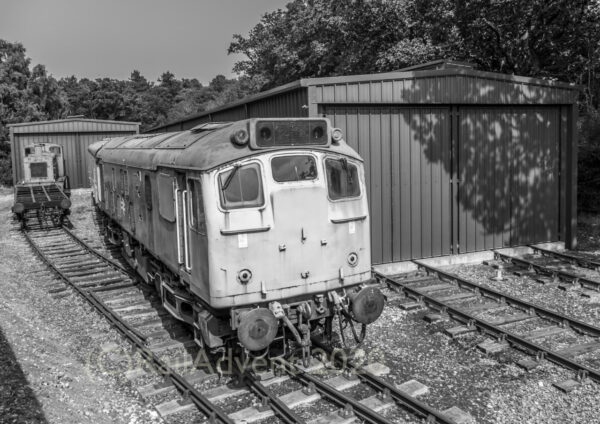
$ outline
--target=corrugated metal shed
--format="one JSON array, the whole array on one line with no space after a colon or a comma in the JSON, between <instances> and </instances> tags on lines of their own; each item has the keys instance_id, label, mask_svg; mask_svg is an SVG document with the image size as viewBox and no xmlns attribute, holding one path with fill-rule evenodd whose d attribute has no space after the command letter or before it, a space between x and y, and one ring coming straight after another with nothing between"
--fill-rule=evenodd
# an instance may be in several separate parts
<instances>
[{"instance_id":1,"label":"corrugated metal shed","mask_svg":"<svg viewBox=\"0 0 600 424\"><path fill-rule=\"evenodd\" d=\"M130 135L139 133L140 123L132 122L87 119L80 117L73 117L62 120L46 121L13 124L9 125L11 148L13 176L13 183L20 181L24 175L22 166L25 146L41 142L52 143L62 145L65 158L66 172L69 177L72 188L86 188L90 187L88 174L89 160L87 149L90 144L103 138Z\"/></svg>"},{"instance_id":2,"label":"corrugated metal shed","mask_svg":"<svg viewBox=\"0 0 600 424\"><path fill-rule=\"evenodd\" d=\"M222 107L150 130L156 132L188 129L202 122L236 120L256 117L327 116L344 132L346 140L365 160L371 214L373 263L388 263L411 259L469 252L532 243L563 240L570 246L576 245L576 131L578 86L560 82L479 71L466 62L437 61L389 73L300 80Z\"/></svg>"}]
</instances>

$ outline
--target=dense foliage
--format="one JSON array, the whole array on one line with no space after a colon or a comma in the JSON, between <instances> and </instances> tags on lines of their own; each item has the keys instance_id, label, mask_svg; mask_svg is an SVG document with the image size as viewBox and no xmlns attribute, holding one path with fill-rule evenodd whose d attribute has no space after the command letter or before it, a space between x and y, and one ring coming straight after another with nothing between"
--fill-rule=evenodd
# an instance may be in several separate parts
<instances>
[{"instance_id":1,"label":"dense foliage","mask_svg":"<svg viewBox=\"0 0 600 424\"><path fill-rule=\"evenodd\" d=\"M156 83L149 81L135 69L128 80L100 78L94 80L72 77L57 79L48 74L43 64L32 66L23 45L0 40L0 185L11 185L12 181L8 124L66 118L70 115L83 115L88 118L142 122L141 131L155 126L237 100L258 89L251 78L228 79L222 75L216 76L206 87L196 79L178 79L169 71L163 73Z\"/></svg>"},{"instance_id":2,"label":"dense foliage","mask_svg":"<svg viewBox=\"0 0 600 424\"><path fill-rule=\"evenodd\" d=\"M246 57L235 64L235 71L261 82L263 89L307 77L318 77L391 71L441 58L473 62L478 69L572 82L583 86L580 101L580 136L579 189L581 206L600 210L600 116L598 112L600 97L600 2L596 0L293 0L283 10L267 13L247 36L235 35L228 52L242 54Z\"/></svg>"}]
</instances>

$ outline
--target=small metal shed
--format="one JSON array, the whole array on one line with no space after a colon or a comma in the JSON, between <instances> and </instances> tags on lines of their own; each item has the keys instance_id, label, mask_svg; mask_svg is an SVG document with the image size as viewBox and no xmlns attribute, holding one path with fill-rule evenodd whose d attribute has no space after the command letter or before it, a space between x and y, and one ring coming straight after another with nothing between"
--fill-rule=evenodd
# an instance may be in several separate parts
<instances>
[{"instance_id":1,"label":"small metal shed","mask_svg":"<svg viewBox=\"0 0 600 424\"><path fill-rule=\"evenodd\" d=\"M283 117L326 116L343 131L346 140L365 160L372 229L372 261L377 264L550 241L565 241L568 248L576 245L577 86L559 82L495 73L478 71L471 64L441 60L389 73L300 80L213 110L155 128L151 132L184 130L208 121L229 121L257 117Z\"/></svg>"},{"instance_id":2,"label":"small metal shed","mask_svg":"<svg viewBox=\"0 0 600 424\"><path fill-rule=\"evenodd\" d=\"M90 144L103 138L130 135L139 133L140 122L131 122L87 119L80 116L76 116L61 120L21 123L8 125L10 136L12 163L13 185L24 178L23 166L24 148L29 145L42 142L58 144L63 146L66 173L69 177L71 188L90 188L88 169L90 160L87 149Z\"/></svg>"}]
</instances>

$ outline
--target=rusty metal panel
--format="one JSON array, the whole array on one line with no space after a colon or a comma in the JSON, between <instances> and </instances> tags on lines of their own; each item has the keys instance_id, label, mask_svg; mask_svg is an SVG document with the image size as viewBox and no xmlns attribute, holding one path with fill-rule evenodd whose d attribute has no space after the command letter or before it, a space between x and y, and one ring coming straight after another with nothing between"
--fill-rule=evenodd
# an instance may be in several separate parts
<instances>
[{"instance_id":1,"label":"rusty metal panel","mask_svg":"<svg viewBox=\"0 0 600 424\"><path fill-rule=\"evenodd\" d=\"M325 106L321 109L332 121L335 126L341 128L347 142L364 158L371 218L372 258L373 263L386 263L403 260L449 254L451 245L450 182L450 124L448 108L412 108L377 106L357 107Z\"/></svg>"},{"instance_id":2,"label":"rusty metal panel","mask_svg":"<svg viewBox=\"0 0 600 424\"><path fill-rule=\"evenodd\" d=\"M559 162L560 122L559 109L554 107L521 107L517 108L496 107L492 108L459 108L458 170L459 186L457 198L459 219L459 252L462 253L546 241L555 241L559 239Z\"/></svg>"}]
</instances>

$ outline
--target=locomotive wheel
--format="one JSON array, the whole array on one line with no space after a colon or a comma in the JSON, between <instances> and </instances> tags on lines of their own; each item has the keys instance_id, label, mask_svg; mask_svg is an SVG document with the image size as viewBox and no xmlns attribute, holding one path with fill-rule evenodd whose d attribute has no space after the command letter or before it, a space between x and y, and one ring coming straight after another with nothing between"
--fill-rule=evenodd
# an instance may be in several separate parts
<instances>
[{"instance_id":1,"label":"locomotive wheel","mask_svg":"<svg viewBox=\"0 0 600 424\"><path fill-rule=\"evenodd\" d=\"M244 347L251 351L258 351L266 348L271 344L275 337L278 329L278 321L270 310L265 308L257 308L245 313L241 317L241 321L237 331L238 338Z\"/></svg>"}]
</instances>

